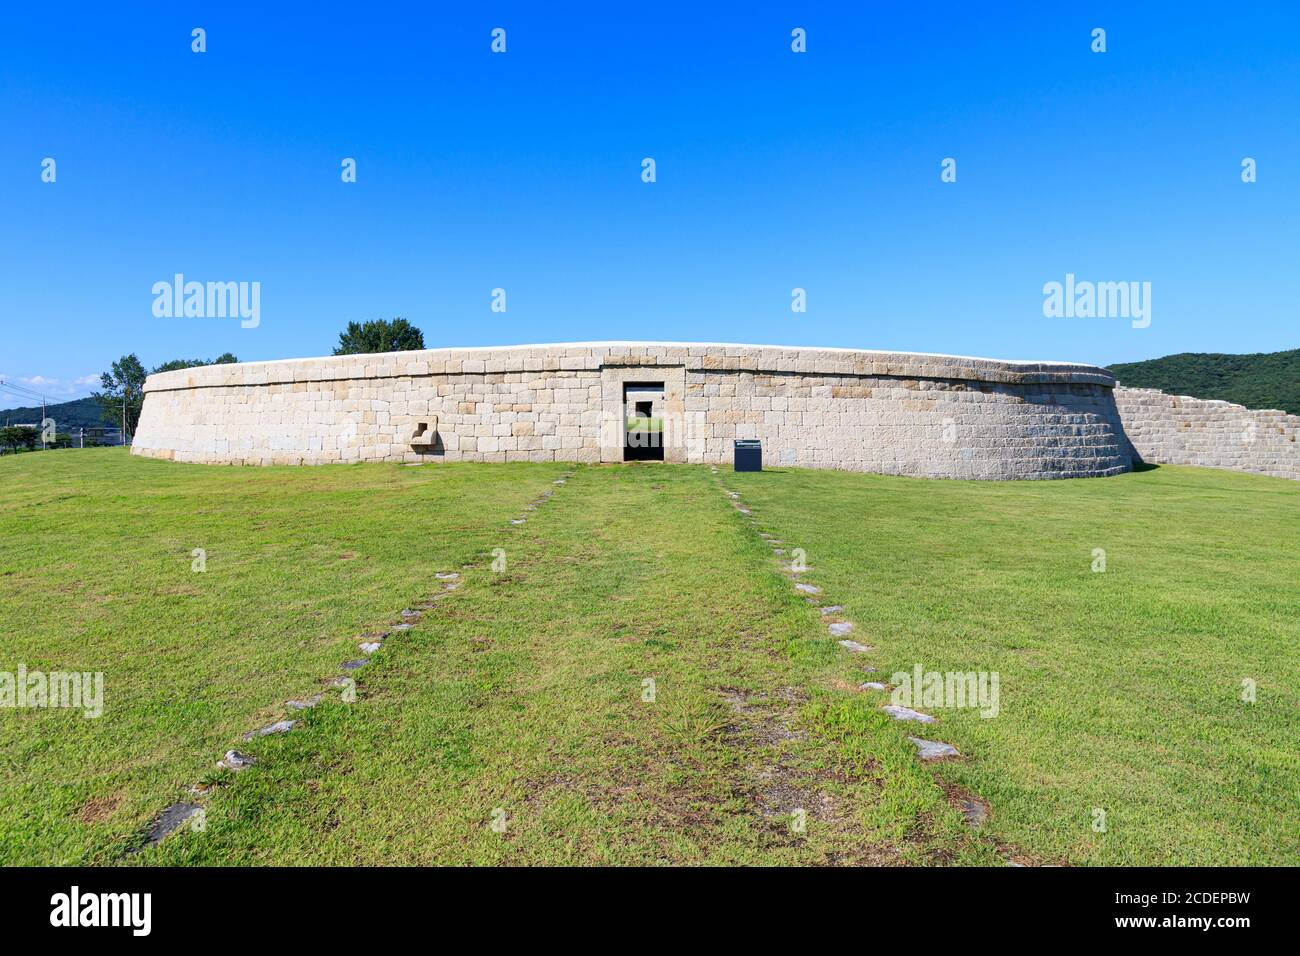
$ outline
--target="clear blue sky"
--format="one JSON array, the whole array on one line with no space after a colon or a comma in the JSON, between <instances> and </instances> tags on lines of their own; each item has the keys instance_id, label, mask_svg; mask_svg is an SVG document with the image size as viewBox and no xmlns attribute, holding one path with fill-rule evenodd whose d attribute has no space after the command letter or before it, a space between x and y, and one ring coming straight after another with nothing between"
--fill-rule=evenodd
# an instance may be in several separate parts
<instances>
[{"instance_id":1,"label":"clear blue sky","mask_svg":"<svg viewBox=\"0 0 1300 956\"><path fill-rule=\"evenodd\" d=\"M245 360L328 354L346 321L402 315L423 329L429 347L607 339L655 339L823 345L1097 362L1132 360L1182 351L1272 351L1300 344L1300 7L1295 3L1114 3L924 4L651 4L589 4L311 4L287 13L264 3L7 4L0 35L0 372L59 397L88 392L85 381L127 351L149 364L232 351ZM1136 330L1124 319L1044 319L1042 285L1070 272L1082 279L1152 283L1152 325ZM261 326L249 330L230 319L154 318L151 286L180 271L189 279L261 282ZM507 29L507 54L490 53L490 30ZM340 182L342 158L357 158L358 183ZM940 182L942 158L958 159L958 182ZM807 29L808 53L790 52L792 28ZM791 288L807 289L807 313L790 312ZM1241 159L1257 159L1258 183L1241 183ZM208 52L191 53L191 28L206 28ZM1107 53L1090 52L1092 28L1106 28ZM506 289L508 312L489 311L492 288ZM57 159L57 183L41 183L41 160ZM641 182L641 159L656 159L658 182Z\"/></svg>"}]
</instances>

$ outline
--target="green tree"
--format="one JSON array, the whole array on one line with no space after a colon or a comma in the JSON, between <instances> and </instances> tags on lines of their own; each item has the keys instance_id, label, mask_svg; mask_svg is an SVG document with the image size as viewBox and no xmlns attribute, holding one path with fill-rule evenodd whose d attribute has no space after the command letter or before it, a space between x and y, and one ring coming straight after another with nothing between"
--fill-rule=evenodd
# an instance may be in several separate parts
<instances>
[{"instance_id":1,"label":"green tree","mask_svg":"<svg viewBox=\"0 0 1300 956\"><path fill-rule=\"evenodd\" d=\"M0 429L0 445L8 448L15 453L21 448L32 450L39 444L40 432L37 428L18 426L6 426Z\"/></svg>"},{"instance_id":2,"label":"green tree","mask_svg":"<svg viewBox=\"0 0 1300 956\"><path fill-rule=\"evenodd\" d=\"M101 375L101 391L92 393L92 397L100 404L102 417L105 422L121 425L123 417L123 406L125 410L126 429L130 435L134 433L138 422L143 399L143 389L147 374L137 356L133 352L114 362L110 371Z\"/></svg>"},{"instance_id":3,"label":"green tree","mask_svg":"<svg viewBox=\"0 0 1300 956\"><path fill-rule=\"evenodd\" d=\"M391 320L373 320L363 323L349 322L347 328L339 335L339 345L334 351L334 355L364 354L425 349L422 332L403 318L398 317Z\"/></svg>"},{"instance_id":4,"label":"green tree","mask_svg":"<svg viewBox=\"0 0 1300 956\"><path fill-rule=\"evenodd\" d=\"M190 368L201 367L213 365L237 363L239 359L229 351L214 359L177 359L166 362L153 369L151 374Z\"/></svg>"}]
</instances>

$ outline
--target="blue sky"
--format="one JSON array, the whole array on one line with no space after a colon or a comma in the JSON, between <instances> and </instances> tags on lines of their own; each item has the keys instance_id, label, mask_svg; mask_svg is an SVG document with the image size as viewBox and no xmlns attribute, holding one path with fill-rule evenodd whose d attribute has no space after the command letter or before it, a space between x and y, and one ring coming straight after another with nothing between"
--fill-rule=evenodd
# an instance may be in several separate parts
<instances>
[{"instance_id":1,"label":"blue sky","mask_svg":"<svg viewBox=\"0 0 1300 956\"><path fill-rule=\"evenodd\" d=\"M479 4L317 4L267 13L268 4L8 5L0 29L0 374L60 397L89 392L87 381L127 351L149 364L232 351L245 360L328 354L347 321L403 315L423 330L429 347L610 339L654 339L824 345L1106 363L1187 351L1267 351L1300 346L1300 5L1167 3L931 4ZM1070 273L1087 280L1151 282L1151 326L1136 330L1127 319L1044 318L1042 285ZM261 324L246 330L235 319L154 317L152 285L181 272L190 280L261 282ZM342 158L357 159L358 182L340 182ZM507 53L490 52L492 28L507 30ZM957 159L957 183L939 181L944 157ZM207 30L207 53L191 53L192 28ZM790 51L792 28L807 30L807 53ZM1241 182L1242 158L1257 160L1258 182ZM1106 29L1107 52L1090 51L1092 28ZM642 158L656 159L657 182L641 182ZM507 312L490 311L492 289L506 289ZM57 160L57 182L41 182L43 158ZM807 312L790 311L794 287L806 289Z\"/></svg>"}]
</instances>

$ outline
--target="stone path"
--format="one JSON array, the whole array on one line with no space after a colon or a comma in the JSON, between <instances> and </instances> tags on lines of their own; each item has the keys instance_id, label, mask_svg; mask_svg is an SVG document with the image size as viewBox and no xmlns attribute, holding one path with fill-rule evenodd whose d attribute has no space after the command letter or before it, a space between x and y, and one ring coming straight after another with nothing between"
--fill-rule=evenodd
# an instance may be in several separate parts
<instances>
[{"instance_id":1,"label":"stone path","mask_svg":"<svg viewBox=\"0 0 1300 956\"><path fill-rule=\"evenodd\" d=\"M329 689L355 694L356 682L350 675L369 663L396 636L417 625L436 604L460 587L463 579L459 571L438 571L433 574L439 589L422 602L398 612L395 623L363 635L358 645L364 657L342 663L342 675L326 678L322 683ZM817 608L830 637L851 654L866 655L874 651L871 646L843 637L855 630L854 622L843 618L844 605L821 603L822 588L798 578L815 570L786 561L787 549L783 540L766 532L758 532L778 560L780 570L810 605ZM230 778L188 788L193 799L176 802L163 810L144 833L142 845L129 852L156 846L195 816L204 812L204 805ZM908 738L917 748L918 759L927 762L962 758L951 744L915 737ZM775 764L766 771L772 783L768 791L772 807L788 814L789 795L784 793L786 769ZM216 764L217 769L233 775L259 765L255 755L230 748ZM243 741L253 742L265 736L292 732L300 723L300 719L282 718L243 734ZM935 717L889 703L880 708L896 720L929 726L937 722ZM959 807L970 824L977 827L988 814L987 804L972 796ZM506 531L527 523L528 516L549 500L555 491L549 489L525 507L525 515L510 519ZM319 705L324 695L316 693L284 702L289 712L300 713ZM752 507L745 504L739 492L726 490L727 499L752 528L756 521ZM890 687L879 681L867 681L858 686L861 691L886 692ZM572 475L572 471L553 483L561 488ZM749 700L737 700L732 705L741 708L752 706ZM772 717L760 727L779 727Z\"/></svg>"},{"instance_id":2,"label":"stone path","mask_svg":"<svg viewBox=\"0 0 1300 956\"><path fill-rule=\"evenodd\" d=\"M368 664L394 633L402 633L414 627L437 602L460 587L461 573L454 571L437 571L432 577L441 584L439 589L415 607L402 609L397 615L398 621L386 629L365 634L358 646L364 657L343 662L341 668L345 675L356 671ZM202 804L184 801L167 806L154 820L145 831L142 844L127 851L128 855L159 844L197 814L205 812ZM281 719L243 734L242 740L250 742L266 736L292 732L301 722L296 719ZM256 757L231 749L214 766L219 770L236 773L258 764ZM315 694L286 701L285 706L289 711L300 712L314 707L322 701L323 695ZM327 688L355 693L355 680L347 676L335 676L321 681ZM207 799L220 788L220 782L191 785L186 791L198 799ZM526 511L534 511L550 499L554 492L548 489L526 506ZM552 483L561 487L574 472L570 471ZM525 523L525 517L510 520L511 527Z\"/></svg>"},{"instance_id":3,"label":"stone path","mask_svg":"<svg viewBox=\"0 0 1300 956\"><path fill-rule=\"evenodd\" d=\"M821 617L829 619L827 629L832 637L841 638L854 630L854 623L841 617L845 609L841 604L820 605L821 587L797 579L799 575L815 570L809 566L798 570L790 563L782 563L781 568L786 576L792 579L794 589L804 596L807 602L818 607ZM908 737L916 747L919 759L925 762L962 758L960 752L950 744L916 737ZM880 708L895 720L926 725L937 723L937 718L900 705L888 704ZM968 823L978 827L987 813L987 804L977 798L972 798L960 807ZM756 521L752 507L744 503L741 493L725 487L719 478L718 483L733 507L751 523ZM766 531L757 531L758 535L771 548L775 557L784 558L788 552L784 540ZM875 648L845 637L837 642L851 654L868 654ZM877 681L868 681L858 686L860 690L889 691L888 685ZM718 470L712 467L712 473L717 476Z\"/></svg>"}]
</instances>

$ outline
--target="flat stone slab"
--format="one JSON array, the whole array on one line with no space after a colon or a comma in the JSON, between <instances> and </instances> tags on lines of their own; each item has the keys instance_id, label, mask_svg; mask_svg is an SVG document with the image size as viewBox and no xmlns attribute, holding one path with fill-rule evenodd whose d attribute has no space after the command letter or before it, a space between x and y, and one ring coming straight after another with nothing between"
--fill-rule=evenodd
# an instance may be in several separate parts
<instances>
[{"instance_id":1,"label":"flat stone slab","mask_svg":"<svg viewBox=\"0 0 1300 956\"><path fill-rule=\"evenodd\" d=\"M852 640L842 640L838 642L841 646L854 653L863 653L871 651L871 647Z\"/></svg>"},{"instance_id":2,"label":"flat stone slab","mask_svg":"<svg viewBox=\"0 0 1300 956\"><path fill-rule=\"evenodd\" d=\"M435 577L440 580L457 580L460 576L459 572L440 572L435 574Z\"/></svg>"},{"instance_id":3,"label":"flat stone slab","mask_svg":"<svg viewBox=\"0 0 1300 956\"><path fill-rule=\"evenodd\" d=\"M359 645L359 649L365 654L371 654L379 650L383 646L383 642L364 642Z\"/></svg>"},{"instance_id":4,"label":"flat stone slab","mask_svg":"<svg viewBox=\"0 0 1300 956\"><path fill-rule=\"evenodd\" d=\"M803 593L810 594L821 594L821 588L810 584L800 582L794 585L795 589Z\"/></svg>"},{"instance_id":5,"label":"flat stone slab","mask_svg":"<svg viewBox=\"0 0 1300 956\"><path fill-rule=\"evenodd\" d=\"M959 751L951 745L943 742L925 740L921 738L911 737L907 738L917 747L920 760L933 760L960 756Z\"/></svg>"},{"instance_id":6,"label":"flat stone slab","mask_svg":"<svg viewBox=\"0 0 1300 956\"><path fill-rule=\"evenodd\" d=\"M511 525L521 525L525 523L526 519L522 518L517 519L511 519Z\"/></svg>"},{"instance_id":7,"label":"flat stone slab","mask_svg":"<svg viewBox=\"0 0 1300 956\"><path fill-rule=\"evenodd\" d=\"M820 609L820 613L823 615L827 615L837 613L843 611L844 607L841 605L828 605L830 606L825 606Z\"/></svg>"},{"instance_id":8,"label":"flat stone slab","mask_svg":"<svg viewBox=\"0 0 1300 956\"><path fill-rule=\"evenodd\" d=\"M747 515L751 515L752 513L751 509L741 506L737 506L737 510L741 513Z\"/></svg>"},{"instance_id":9,"label":"flat stone slab","mask_svg":"<svg viewBox=\"0 0 1300 956\"><path fill-rule=\"evenodd\" d=\"M860 689L869 690L884 691L888 689L887 685L880 682L871 681L860 684Z\"/></svg>"},{"instance_id":10,"label":"flat stone slab","mask_svg":"<svg viewBox=\"0 0 1300 956\"><path fill-rule=\"evenodd\" d=\"M352 671L361 668L371 661L367 658L344 662L342 669L346 671Z\"/></svg>"},{"instance_id":11,"label":"flat stone slab","mask_svg":"<svg viewBox=\"0 0 1300 956\"><path fill-rule=\"evenodd\" d=\"M288 732L294 728L299 722L295 720L281 720L243 735L243 740L250 741L259 737Z\"/></svg>"},{"instance_id":12,"label":"flat stone slab","mask_svg":"<svg viewBox=\"0 0 1300 956\"><path fill-rule=\"evenodd\" d=\"M413 625L409 623L402 623L394 626L393 630L397 632L403 632L412 629Z\"/></svg>"},{"instance_id":13,"label":"flat stone slab","mask_svg":"<svg viewBox=\"0 0 1300 956\"><path fill-rule=\"evenodd\" d=\"M403 619L419 619L421 616L421 612L411 609L405 609L400 612Z\"/></svg>"},{"instance_id":14,"label":"flat stone slab","mask_svg":"<svg viewBox=\"0 0 1300 956\"><path fill-rule=\"evenodd\" d=\"M834 622L829 625L828 630L834 636L843 636L852 632L854 627L852 623L848 622Z\"/></svg>"},{"instance_id":15,"label":"flat stone slab","mask_svg":"<svg viewBox=\"0 0 1300 956\"><path fill-rule=\"evenodd\" d=\"M294 711L308 709L314 707L319 704L322 698L321 695L317 694L306 698L290 700L286 702L286 706L290 709Z\"/></svg>"},{"instance_id":16,"label":"flat stone slab","mask_svg":"<svg viewBox=\"0 0 1300 956\"><path fill-rule=\"evenodd\" d=\"M773 551L774 555L781 556L785 555L787 553L786 549L780 548L774 548Z\"/></svg>"},{"instance_id":17,"label":"flat stone slab","mask_svg":"<svg viewBox=\"0 0 1300 956\"><path fill-rule=\"evenodd\" d=\"M237 772L255 764L256 762L255 758L249 755L244 754L236 750L228 750L225 754L222 760L218 761L216 766L220 769L226 769Z\"/></svg>"},{"instance_id":18,"label":"flat stone slab","mask_svg":"<svg viewBox=\"0 0 1300 956\"><path fill-rule=\"evenodd\" d=\"M169 835L187 822L193 815L201 810L200 805L181 801L168 806L151 825L146 835L147 845L151 847L156 846Z\"/></svg>"},{"instance_id":19,"label":"flat stone slab","mask_svg":"<svg viewBox=\"0 0 1300 956\"><path fill-rule=\"evenodd\" d=\"M443 585L444 591L453 591L459 588L460 584L457 582L448 582Z\"/></svg>"},{"instance_id":20,"label":"flat stone slab","mask_svg":"<svg viewBox=\"0 0 1300 956\"><path fill-rule=\"evenodd\" d=\"M935 723L937 718L900 705L891 704L882 706L882 710L899 721L914 721L927 724Z\"/></svg>"},{"instance_id":21,"label":"flat stone slab","mask_svg":"<svg viewBox=\"0 0 1300 956\"><path fill-rule=\"evenodd\" d=\"M973 827L978 827L986 820L988 813L988 808L981 802L971 799L962 799L959 803L959 808L969 825Z\"/></svg>"}]
</instances>

